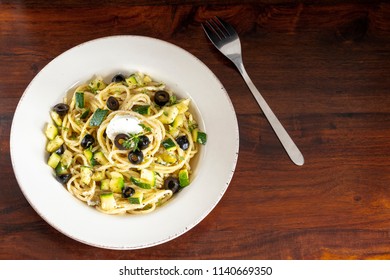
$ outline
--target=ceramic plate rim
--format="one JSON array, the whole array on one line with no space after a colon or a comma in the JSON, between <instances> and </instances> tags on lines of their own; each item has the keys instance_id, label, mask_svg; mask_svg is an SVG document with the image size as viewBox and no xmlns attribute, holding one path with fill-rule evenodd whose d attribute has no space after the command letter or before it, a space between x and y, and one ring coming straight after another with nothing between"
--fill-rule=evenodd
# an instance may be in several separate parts
<instances>
[{"instance_id":1,"label":"ceramic plate rim","mask_svg":"<svg viewBox=\"0 0 390 280\"><path fill-rule=\"evenodd\" d=\"M202 221L216 206L226 191L234 174L238 158L239 146L239 135L237 118L231 101L223 85L209 68L196 57L187 51L171 43L156 38L134 35L119 35L99 38L82 43L62 53L47 64L33 79L23 93L16 108L12 123L10 137L10 150L13 169L20 188L27 200L36 212L50 225L65 235L82 243L97 247L110 249L125 250L146 248L167 242L185 233ZM224 138L211 130L231 129L227 132L226 144L228 149L222 156L228 163L218 162L224 166L216 168L222 179L210 178L206 169L212 166L211 162L206 162L199 169L199 173L190 187L200 186L197 191L189 189L182 193L172 203L162 207L154 214L146 214L144 221L137 215L133 220L123 217L115 217L99 213L94 209L77 203L75 198L68 195L61 196L63 192L68 194L66 190L44 189L40 184L33 191L31 184L43 183L54 184L52 179L42 178L27 184L26 171L26 164L18 147L22 133L22 128L34 136L30 140L33 147L39 147L39 143L44 146L43 138L35 131L39 127L39 133L43 135L43 113L39 112L28 118L23 114L27 113L27 103L36 104L33 95L47 97L47 90L52 90L55 82L60 85L61 93L48 97L51 101L58 100L75 84L91 78L91 73L100 74L98 70L107 69L107 75L116 70L124 72L127 61L123 66L117 57L109 52L108 47L120 50L139 51L141 57L145 58L145 70L151 71L161 79L167 80L171 88L188 96L195 101L195 105L202 118L200 125L204 128L210 137L200 160L209 160L222 151L217 142ZM109 225L116 229L124 228L126 233L131 231L123 225L123 218L127 224L148 228L147 222L154 222L159 221L155 214L165 218L169 215L179 215L171 209L179 206L187 210L196 209L190 200L190 195L197 199L201 198L200 189L205 189L206 175L217 187L211 191L212 198L206 198L205 205L200 205L201 211L194 216L189 218L180 216L180 226L176 227L172 222L166 221L168 228L160 235L143 231L142 228L136 231L137 239L141 232L146 235L135 242L126 239L122 242L117 240L113 241L109 240L109 236L100 239L94 236L91 240L86 236L94 230L101 229L105 235L110 234L109 230L105 231L101 224ZM198 85L199 89L206 91L210 88L214 93L208 97L214 102L219 101L223 105L217 117L212 117L210 110L212 104L204 104L205 97L195 92L196 84L191 81L184 85L177 81L178 77L185 79L186 72L211 83L207 85ZM71 207L71 218L80 223L83 217L88 219L88 229L79 229L70 222L62 218L60 209L53 209L53 202L45 202L37 193L37 189L48 193L50 198L57 197L63 205ZM84 73L82 69L69 72L69 61L81 55L86 56L80 58L81 62L96 63L96 68L88 70L82 78L77 72ZM43 156L39 157L39 152L31 151L32 161L40 171L48 169ZM103 57L104 62L93 62L93 54L87 53L93 51L93 47L98 49L97 54L102 53L110 58ZM179 68L187 65L188 68L175 70L160 63L168 58L172 59ZM138 67L143 63L138 61L136 57L125 53L124 57L133 59L138 62L132 67ZM40 124L34 129L21 124L28 124L36 121ZM115 63L105 68L102 64L111 58ZM62 82L62 66L66 66L63 71L68 74ZM80 217L76 216L77 211L84 208ZM47 77L51 77L54 81L42 82ZM60 69L60 73L51 73L52 69ZM184 202L180 202L180 197L189 204L188 209ZM140 46L144 46L146 50L134 49ZM227 122L220 127L222 119ZM114 46L119 43L125 44L125 46ZM152 50L156 52L151 54L146 52ZM152 58L157 62L153 67L153 63ZM167 56L161 59L160 54ZM95 221L95 217L99 217L99 221ZM38 87L43 93L37 91ZM52 214L48 209L54 210ZM48 117L48 112L43 109ZM192 89L188 88L191 83ZM150 55L150 59L145 56ZM176 73L175 77L171 73Z\"/></svg>"}]
</instances>

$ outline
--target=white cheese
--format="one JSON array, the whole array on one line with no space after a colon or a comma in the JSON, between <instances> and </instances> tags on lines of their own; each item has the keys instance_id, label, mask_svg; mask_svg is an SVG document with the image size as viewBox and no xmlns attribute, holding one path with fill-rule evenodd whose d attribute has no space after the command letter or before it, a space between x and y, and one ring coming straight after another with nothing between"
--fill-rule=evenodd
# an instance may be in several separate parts
<instances>
[{"instance_id":1,"label":"white cheese","mask_svg":"<svg viewBox=\"0 0 390 280\"><path fill-rule=\"evenodd\" d=\"M135 134L139 133L143 131L143 129L139 124L140 122L138 118L128 115L116 115L110 122L107 127L106 129L106 133L109 139L113 141L118 134Z\"/></svg>"}]
</instances>

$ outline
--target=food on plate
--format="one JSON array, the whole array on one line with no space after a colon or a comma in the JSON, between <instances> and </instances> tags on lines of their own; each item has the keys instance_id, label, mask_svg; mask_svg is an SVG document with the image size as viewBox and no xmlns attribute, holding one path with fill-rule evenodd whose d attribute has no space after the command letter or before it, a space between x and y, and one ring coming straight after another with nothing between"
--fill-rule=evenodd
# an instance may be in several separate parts
<instances>
[{"instance_id":1,"label":"food on plate","mask_svg":"<svg viewBox=\"0 0 390 280\"><path fill-rule=\"evenodd\" d=\"M48 163L59 182L65 185L68 191L80 200L106 214L149 213L167 201L176 193L190 184L193 168L191 160L198 152L201 146L207 143L207 134L200 129L197 121L191 112L191 99L181 99L163 83L155 81L149 76L142 73L135 73L130 75L116 74L108 84L100 77L94 77L91 81L79 86L64 101L53 106L50 112L50 120L44 129L47 140Z\"/></svg>"}]
</instances>

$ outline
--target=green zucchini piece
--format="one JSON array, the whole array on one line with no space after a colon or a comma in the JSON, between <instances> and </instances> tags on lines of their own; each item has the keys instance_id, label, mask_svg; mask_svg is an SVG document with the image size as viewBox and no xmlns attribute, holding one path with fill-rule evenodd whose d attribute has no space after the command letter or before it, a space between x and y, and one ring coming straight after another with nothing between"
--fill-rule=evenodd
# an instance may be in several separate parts
<instances>
[{"instance_id":1,"label":"green zucchini piece","mask_svg":"<svg viewBox=\"0 0 390 280\"><path fill-rule=\"evenodd\" d=\"M138 113L142 115L150 115L151 111L151 109L149 105L138 105L140 106L136 106L132 108L133 111Z\"/></svg>"},{"instance_id":2,"label":"green zucchini piece","mask_svg":"<svg viewBox=\"0 0 390 280\"><path fill-rule=\"evenodd\" d=\"M143 78L143 82L145 83L149 83L153 81L151 77L147 75L146 74Z\"/></svg>"},{"instance_id":3,"label":"green zucchini piece","mask_svg":"<svg viewBox=\"0 0 390 280\"><path fill-rule=\"evenodd\" d=\"M177 138L175 137L179 136L180 132L180 129L178 128L174 128L170 125L169 124L169 129L168 131L170 135L174 138Z\"/></svg>"},{"instance_id":4,"label":"green zucchini piece","mask_svg":"<svg viewBox=\"0 0 390 280\"><path fill-rule=\"evenodd\" d=\"M178 110L179 113L181 114L186 112L189 108L190 99L183 99L185 100L180 100L180 102L179 102L174 105Z\"/></svg>"},{"instance_id":5,"label":"green zucchini piece","mask_svg":"<svg viewBox=\"0 0 390 280\"><path fill-rule=\"evenodd\" d=\"M137 84L137 80L135 76L136 75L131 75L130 77L126 79L126 82L130 85L137 85L138 83Z\"/></svg>"},{"instance_id":6,"label":"green zucchini piece","mask_svg":"<svg viewBox=\"0 0 390 280\"><path fill-rule=\"evenodd\" d=\"M55 171L55 173L58 175L63 175L68 173L68 168L62 165L61 162L56 166Z\"/></svg>"},{"instance_id":7,"label":"green zucchini piece","mask_svg":"<svg viewBox=\"0 0 390 280\"><path fill-rule=\"evenodd\" d=\"M207 141L207 134L203 132L200 132L199 130L197 138L197 142L203 145L205 145Z\"/></svg>"},{"instance_id":8,"label":"green zucchini piece","mask_svg":"<svg viewBox=\"0 0 390 280\"><path fill-rule=\"evenodd\" d=\"M177 157L176 157L175 153L174 153L167 151L163 153L162 153L161 157L163 161L169 164L172 164L176 162L177 161Z\"/></svg>"},{"instance_id":9,"label":"green zucchini piece","mask_svg":"<svg viewBox=\"0 0 390 280\"><path fill-rule=\"evenodd\" d=\"M109 177L112 178L118 178L118 177L123 179L124 178L122 174L119 172L113 171L109 173Z\"/></svg>"},{"instance_id":10,"label":"green zucchini piece","mask_svg":"<svg viewBox=\"0 0 390 280\"><path fill-rule=\"evenodd\" d=\"M137 186L144 189L151 189L153 187L151 182L148 181L144 179L140 178L131 177L130 179L132 183L133 183Z\"/></svg>"},{"instance_id":11,"label":"green zucchini piece","mask_svg":"<svg viewBox=\"0 0 390 280\"><path fill-rule=\"evenodd\" d=\"M115 178L111 178L109 183L109 187L112 192L118 193L122 193L122 190L124 186L124 181L123 177L113 177Z\"/></svg>"},{"instance_id":12,"label":"green zucchini piece","mask_svg":"<svg viewBox=\"0 0 390 280\"><path fill-rule=\"evenodd\" d=\"M143 81L142 81L140 76L137 74L132 74L131 76L126 79L126 83L130 86L139 85L143 85Z\"/></svg>"},{"instance_id":13,"label":"green zucchini piece","mask_svg":"<svg viewBox=\"0 0 390 280\"><path fill-rule=\"evenodd\" d=\"M101 181L105 179L105 172L104 170L102 171L98 171L94 172L92 176L92 180L97 181Z\"/></svg>"},{"instance_id":14,"label":"green zucchini piece","mask_svg":"<svg viewBox=\"0 0 390 280\"><path fill-rule=\"evenodd\" d=\"M163 109L163 114L157 119L159 120L164 124L171 124L179 114L179 109L175 106L164 106Z\"/></svg>"},{"instance_id":15,"label":"green zucchini piece","mask_svg":"<svg viewBox=\"0 0 390 280\"><path fill-rule=\"evenodd\" d=\"M62 124L62 119L58 113L54 111L51 111L50 114L51 117L54 122L57 126L61 126Z\"/></svg>"},{"instance_id":16,"label":"green zucchini piece","mask_svg":"<svg viewBox=\"0 0 390 280\"><path fill-rule=\"evenodd\" d=\"M86 119L88 116L90 112L90 109L88 108L84 108L81 112L80 119Z\"/></svg>"},{"instance_id":17,"label":"green zucchini piece","mask_svg":"<svg viewBox=\"0 0 390 280\"><path fill-rule=\"evenodd\" d=\"M52 153L49 158L48 161L48 165L54 169L55 169L60 162L61 158L61 156L55 153Z\"/></svg>"},{"instance_id":18,"label":"green zucchini piece","mask_svg":"<svg viewBox=\"0 0 390 280\"><path fill-rule=\"evenodd\" d=\"M89 86L91 90L95 93L99 90L101 90L105 88L107 86L105 82L104 82L102 78L98 77L96 78L89 83Z\"/></svg>"},{"instance_id":19,"label":"green zucchini piece","mask_svg":"<svg viewBox=\"0 0 390 280\"><path fill-rule=\"evenodd\" d=\"M94 113L90 121L90 125L91 127L95 126L99 126L102 123L109 111L110 110L106 110L98 108Z\"/></svg>"},{"instance_id":20,"label":"green zucchini piece","mask_svg":"<svg viewBox=\"0 0 390 280\"><path fill-rule=\"evenodd\" d=\"M168 138L163 141L162 140L162 145L167 151L171 151L176 149L176 145L172 139L170 138Z\"/></svg>"},{"instance_id":21,"label":"green zucchini piece","mask_svg":"<svg viewBox=\"0 0 390 280\"><path fill-rule=\"evenodd\" d=\"M148 169L142 169L140 174L140 178L151 184L151 185L153 188L156 184L156 172Z\"/></svg>"},{"instance_id":22,"label":"green zucchini piece","mask_svg":"<svg viewBox=\"0 0 390 280\"><path fill-rule=\"evenodd\" d=\"M113 193L111 192L109 193L104 193L100 194L100 196L101 208L104 210L111 210L115 208L116 204L115 198Z\"/></svg>"},{"instance_id":23,"label":"green zucchini piece","mask_svg":"<svg viewBox=\"0 0 390 280\"><path fill-rule=\"evenodd\" d=\"M89 162L93 159L93 153L91 149L85 149L83 152Z\"/></svg>"},{"instance_id":24,"label":"green zucchini piece","mask_svg":"<svg viewBox=\"0 0 390 280\"><path fill-rule=\"evenodd\" d=\"M136 190L134 194L130 197L129 196L128 200L130 204L141 204L143 199L143 192L142 192L138 190Z\"/></svg>"},{"instance_id":25,"label":"green zucchini piece","mask_svg":"<svg viewBox=\"0 0 390 280\"><path fill-rule=\"evenodd\" d=\"M108 162L107 158L105 156L102 151L100 151L96 152L93 156L93 159L97 162L102 165L107 164Z\"/></svg>"},{"instance_id":26,"label":"green zucchini piece","mask_svg":"<svg viewBox=\"0 0 390 280\"><path fill-rule=\"evenodd\" d=\"M183 126L184 122L185 119L184 114L179 114L175 119L173 123L172 122L172 126L174 129L179 127Z\"/></svg>"},{"instance_id":27,"label":"green zucchini piece","mask_svg":"<svg viewBox=\"0 0 390 280\"><path fill-rule=\"evenodd\" d=\"M89 164L92 166L95 166L96 164L96 163L93 157L93 151L92 153L91 149L87 149L83 151L83 152L87 159Z\"/></svg>"},{"instance_id":28,"label":"green zucchini piece","mask_svg":"<svg viewBox=\"0 0 390 280\"><path fill-rule=\"evenodd\" d=\"M52 123L47 123L45 130L45 134L46 136L49 140L53 140L58 134L58 128Z\"/></svg>"},{"instance_id":29,"label":"green zucchini piece","mask_svg":"<svg viewBox=\"0 0 390 280\"><path fill-rule=\"evenodd\" d=\"M180 170L178 175L179 179L179 183L180 187L185 187L189 185L190 183L188 170L187 169L183 169L181 170Z\"/></svg>"},{"instance_id":30,"label":"green zucchini piece","mask_svg":"<svg viewBox=\"0 0 390 280\"><path fill-rule=\"evenodd\" d=\"M55 151L59 148L60 148L64 141L58 134L53 140L48 141L47 145L46 146L46 150L50 153L54 152Z\"/></svg>"},{"instance_id":31,"label":"green zucchini piece","mask_svg":"<svg viewBox=\"0 0 390 280\"><path fill-rule=\"evenodd\" d=\"M64 167L68 168L71 164L73 159L73 155L72 154L69 150L65 150L61 157L61 163Z\"/></svg>"},{"instance_id":32,"label":"green zucchini piece","mask_svg":"<svg viewBox=\"0 0 390 280\"><path fill-rule=\"evenodd\" d=\"M194 128L192 132L192 136L194 140L194 141L200 144L205 145L207 141L207 134L203 132L199 131L198 127L197 129L196 127L195 130Z\"/></svg>"},{"instance_id":33,"label":"green zucchini piece","mask_svg":"<svg viewBox=\"0 0 390 280\"><path fill-rule=\"evenodd\" d=\"M110 190L110 179L106 178L108 179L103 179L101 182L100 188L102 189L100 190Z\"/></svg>"},{"instance_id":34,"label":"green zucchini piece","mask_svg":"<svg viewBox=\"0 0 390 280\"><path fill-rule=\"evenodd\" d=\"M84 108L85 104L84 96L84 92L76 92L75 95L76 107L81 109Z\"/></svg>"},{"instance_id":35,"label":"green zucchini piece","mask_svg":"<svg viewBox=\"0 0 390 280\"><path fill-rule=\"evenodd\" d=\"M87 166L82 166L80 169L81 178L81 182L86 185L88 185L90 182L92 178L93 172L91 167Z\"/></svg>"}]
</instances>

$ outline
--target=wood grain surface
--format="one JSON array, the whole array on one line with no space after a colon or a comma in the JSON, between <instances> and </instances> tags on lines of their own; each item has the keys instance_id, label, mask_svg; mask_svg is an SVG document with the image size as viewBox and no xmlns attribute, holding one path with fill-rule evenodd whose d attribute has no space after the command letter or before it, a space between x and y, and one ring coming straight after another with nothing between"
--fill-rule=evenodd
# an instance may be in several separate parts
<instances>
[{"instance_id":1,"label":"wood grain surface","mask_svg":"<svg viewBox=\"0 0 390 280\"><path fill-rule=\"evenodd\" d=\"M0 2L0 259L390 259L390 3L385 1L131 1L1 1ZM240 151L236 171L227 192L214 210L194 228L172 241L145 250L119 251L95 248L70 239L47 224L30 206L18 186L11 163L9 138L13 115L19 100L30 81L47 63L66 50L88 40L118 34L129 34L155 37L173 43L195 55L211 69L224 85L236 110L240 132ZM230 22L240 34L245 65L250 76L305 156L305 166L299 167L292 164L238 72L207 40L199 24L216 15ZM29 149L28 136L21 149Z\"/></svg>"}]
</instances>

